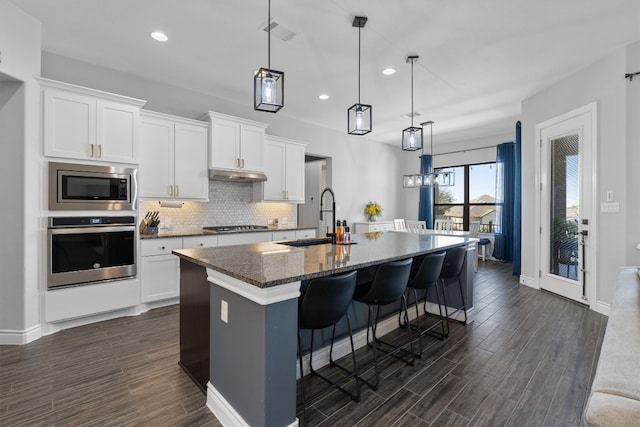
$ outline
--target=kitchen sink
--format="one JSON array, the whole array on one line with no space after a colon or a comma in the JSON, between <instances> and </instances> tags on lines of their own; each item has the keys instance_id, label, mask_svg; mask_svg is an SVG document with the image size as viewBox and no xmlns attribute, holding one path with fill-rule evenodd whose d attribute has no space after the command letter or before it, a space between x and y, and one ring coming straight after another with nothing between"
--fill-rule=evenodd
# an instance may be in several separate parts
<instances>
[{"instance_id":1,"label":"kitchen sink","mask_svg":"<svg viewBox=\"0 0 640 427\"><path fill-rule=\"evenodd\" d=\"M327 244L331 244L331 238L315 238L313 239L305 239L297 240L293 241L279 242L279 244L290 246L299 247L304 247L318 245Z\"/></svg>"}]
</instances>

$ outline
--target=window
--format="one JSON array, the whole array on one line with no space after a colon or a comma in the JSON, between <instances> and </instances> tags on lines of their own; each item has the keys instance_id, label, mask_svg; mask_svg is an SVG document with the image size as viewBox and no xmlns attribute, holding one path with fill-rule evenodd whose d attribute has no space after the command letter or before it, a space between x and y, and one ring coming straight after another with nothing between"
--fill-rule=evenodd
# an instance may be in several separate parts
<instances>
[{"instance_id":1,"label":"window","mask_svg":"<svg viewBox=\"0 0 640 427\"><path fill-rule=\"evenodd\" d=\"M452 171L455 175L455 186L436 186L435 191L434 218L439 219L450 219L454 221L454 230L469 230L470 221L480 221L480 233L496 233L496 208L495 204L496 188L496 162L441 168L434 170L439 174Z\"/></svg>"}]
</instances>

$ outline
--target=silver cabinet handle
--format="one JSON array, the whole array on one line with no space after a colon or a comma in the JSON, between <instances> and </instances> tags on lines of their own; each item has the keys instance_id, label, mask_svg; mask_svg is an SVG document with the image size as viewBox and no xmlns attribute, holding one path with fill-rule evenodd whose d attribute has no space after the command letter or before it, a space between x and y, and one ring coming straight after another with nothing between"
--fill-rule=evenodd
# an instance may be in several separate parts
<instances>
[{"instance_id":1,"label":"silver cabinet handle","mask_svg":"<svg viewBox=\"0 0 640 427\"><path fill-rule=\"evenodd\" d=\"M170 185L169 188L169 192L168 190L169 196L173 196L173 185Z\"/></svg>"},{"instance_id":2,"label":"silver cabinet handle","mask_svg":"<svg viewBox=\"0 0 640 427\"><path fill-rule=\"evenodd\" d=\"M98 158L102 158L102 145L100 144L98 144Z\"/></svg>"},{"instance_id":3,"label":"silver cabinet handle","mask_svg":"<svg viewBox=\"0 0 640 427\"><path fill-rule=\"evenodd\" d=\"M236 160L236 167L239 168L240 168L240 160L238 157Z\"/></svg>"},{"instance_id":4,"label":"silver cabinet handle","mask_svg":"<svg viewBox=\"0 0 640 427\"><path fill-rule=\"evenodd\" d=\"M177 184L175 187L175 196L178 197L179 195L179 187Z\"/></svg>"},{"instance_id":5,"label":"silver cabinet handle","mask_svg":"<svg viewBox=\"0 0 640 427\"><path fill-rule=\"evenodd\" d=\"M94 144L90 144L90 157L93 158L94 156Z\"/></svg>"},{"instance_id":6,"label":"silver cabinet handle","mask_svg":"<svg viewBox=\"0 0 640 427\"><path fill-rule=\"evenodd\" d=\"M244 163L244 159L241 159L241 168L245 169L244 168L245 166Z\"/></svg>"}]
</instances>

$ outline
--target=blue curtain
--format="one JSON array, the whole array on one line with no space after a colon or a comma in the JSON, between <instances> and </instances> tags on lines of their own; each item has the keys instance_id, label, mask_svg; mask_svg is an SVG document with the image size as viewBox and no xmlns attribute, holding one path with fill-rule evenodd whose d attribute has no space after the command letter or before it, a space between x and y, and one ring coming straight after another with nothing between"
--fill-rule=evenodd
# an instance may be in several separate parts
<instances>
[{"instance_id":1,"label":"blue curtain","mask_svg":"<svg viewBox=\"0 0 640 427\"><path fill-rule=\"evenodd\" d=\"M513 275L518 276L521 274L521 201L522 197L521 192L521 123L519 120L516 124L516 130L514 152L514 209L513 232Z\"/></svg>"},{"instance_id":2,"label":"blue curtain","mask_svg":"<svg viewBox=\"0 0 640 427\"><path fill-rule=\"evenodd\" d=\"M418 219L421 221L426 221L427 228L432 229L433 227L433 204L432 187L420 187L419 206ZM432 172L432 155L423 155L419 158L421 163L420 171L424 174Z\"/></svg>"},{"instance_id":3,"label":"blue curtain","mask_svg":"<svg viewBox=\"0 0 640 427\"><path fill-rule=\"evenodd\" d=\"M515 149L513 141L497 145L497 159L496 157L497 171L496 206L496 231L494 244L493 257L505 261L512 262L514 253L514 243L513 239L514 233L514 189Z\"/></svg>"}]
</instances>

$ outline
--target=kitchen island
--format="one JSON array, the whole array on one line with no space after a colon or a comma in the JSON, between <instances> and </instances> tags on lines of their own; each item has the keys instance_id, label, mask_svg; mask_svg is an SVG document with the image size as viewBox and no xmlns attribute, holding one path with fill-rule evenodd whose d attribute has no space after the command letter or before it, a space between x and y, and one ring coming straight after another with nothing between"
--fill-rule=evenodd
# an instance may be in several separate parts
<instances>
[{"instance_id":1,"label":"kitchen island","mask_svg":"<svg viewBox=\"0 0 640 427\"><path fill-rule=\"evenodd\" d=\"M207 405L224 425L279 426L298 425L295 415L296 399L296 363L297 303L301 281L353 270L365 271L382 263L409 258L458 246L466 246L473 252L474 238L390 232L353 235L353 245L323 244L299 247L278 243L262 243L215 248L190 249L174 251L181 259L181 365L202 388L206 382ZM462 278L469 310L472 306L473 261L469 255ZM208 374L203 374L204 365L208 365Z\"/></svg>"}]
</instances>

